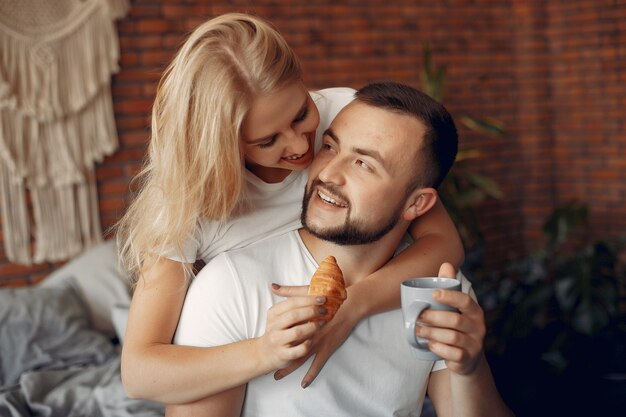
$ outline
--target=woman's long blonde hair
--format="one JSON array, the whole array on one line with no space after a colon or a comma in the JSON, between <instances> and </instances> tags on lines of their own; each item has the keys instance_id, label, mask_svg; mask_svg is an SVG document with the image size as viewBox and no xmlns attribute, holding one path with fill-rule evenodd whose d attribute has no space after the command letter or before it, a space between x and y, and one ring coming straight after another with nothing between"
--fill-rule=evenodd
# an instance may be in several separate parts
<instances>
[{"instance_id":1,"label":"woman's long blonde hair","mask_svg":"<svg viewBox=\"0 0 626 417\"><path fill-rule=\"evenodd\" d=\"M151 134L147 155L142 169L133 181L140 189L125 214L116 226L121 262L135 285L146 262L154 262L160 254L174 252L182 256L183 244L192 234L201 216L214 220L225 220L230 216L241 197L244 185L244 158L241 146L241 126L254 98L267 94L291 82L300 80L302 75L299 61L282 36L266 21L246 14L232 13L217 17L202 24L186 40L161 78L152 111ZM187 266L185 270L188 277L191 271Z\"/></svg>"}]
</instances>

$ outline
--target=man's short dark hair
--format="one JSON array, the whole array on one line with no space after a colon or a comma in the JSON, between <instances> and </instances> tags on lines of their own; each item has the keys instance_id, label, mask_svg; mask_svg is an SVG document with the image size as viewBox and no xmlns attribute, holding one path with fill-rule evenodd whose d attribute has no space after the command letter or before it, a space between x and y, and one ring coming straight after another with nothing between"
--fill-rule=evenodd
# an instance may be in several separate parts
<instances>
[{"instance_id":1,"label":"man's short dark hair","mask_svg":"<svg viewBox=\"0 0 626 417\"><path fill-rule=\"evenodd\" d=\"M416 178L410 185L410 190L420 187L429 187L438 188L446 176L455 160L458 148L458 135L453 119L443 105L427 95L410 86L390 81L370 83L356 92L356 99L366 104L415 117L423 123L426 129L423 141L423 146L420 150L425 157L420 161L416 161ZM422 169L418 169L423 164Z\"/></svg>"}]
</instances>

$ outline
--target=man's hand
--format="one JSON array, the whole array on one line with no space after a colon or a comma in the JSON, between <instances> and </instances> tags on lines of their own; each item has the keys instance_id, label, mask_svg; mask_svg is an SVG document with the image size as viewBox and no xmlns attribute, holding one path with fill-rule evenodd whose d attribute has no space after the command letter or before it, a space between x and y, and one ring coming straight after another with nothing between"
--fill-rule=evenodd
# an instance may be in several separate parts
<instances>
[{"instance_id":1,"label":"man's hand","mask_svg":"<svg viewBox=\"0 0 626 417\"><path fill-rule=\"evenodd\" d=\"M483 347L483 341L486 331L483 310L468 294L458 291L436 290L433 294L433 300L457 308L460 312L426 310L419 316L419 321L429 326L416 325L416 334L420 337L427 339L430 350L444 359L449 370L458 374L465 375L472 373L476 367L482 355ZM456 273L452 265L446 263L441 266L439 273L439 277L455 277Z\"/></svg>"},{"instance_id":2,"label":"man's hand","mask_svg":"<svg viewBox=\"0 0 626 417\"><path fill-rule=\"evenodd\" d=\"M311 319L324 315L326 311L324 307L325 297L304 295L291 297L274 305L268 310L266 328L264 334L259 339L259 352L262 363L268 364L267 369L274 370L284 368L292 362L308 355L312 345L311 339L319 328L318 322L310 322Z\"/></svg>"},{"instance_id":3,"label":"man's hand","mask_svg":"<svg viewBox=\"0 0 626 417\"><path fill-rule=\"evenodd\" d=\"M317 376L331 355L340 347L350 334L353 328L353 321L350 315L350 309L342 305L330 322L324 322L323 327L312 337L309 353L299 359L295 360L287 366L277 371L274 375L275 379L280 379L288 375L301 366L313 353L315 357L301 383L302 387L305 388L310 385ZM307 294L308 286L287 286L273 290L277 294L286 297L298 297ZM349 298L344 304L348 302Z\"/></svg>"}]
</instances>

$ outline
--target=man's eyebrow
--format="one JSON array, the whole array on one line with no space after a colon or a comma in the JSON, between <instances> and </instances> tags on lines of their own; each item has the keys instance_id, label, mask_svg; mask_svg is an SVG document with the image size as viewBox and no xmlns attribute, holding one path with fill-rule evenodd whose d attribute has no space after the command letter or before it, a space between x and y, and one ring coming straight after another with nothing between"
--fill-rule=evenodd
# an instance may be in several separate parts
<instances>
[{"instance_id":1,"label":"man's eyebrow","mask_svg":"<svg viewBox=\"0 0 626 417\"><path fill-rule=\"evenodd\" d=\"M385 161L382 156L377 150L373 150L355 147L353 147L352 151L360 155L368 156L372 158L381 164L386 171L391 172ZM329 136L338 144L340 144L340 140L334 132L329 127L323 134Z\"/></svg>"},{"instance_id":2,"label":"man's eyebrow","mask_svg":"<svg viewBox=\"0 0 626 417\"><path fill-rule=\"evenodd\" d=\"M330 127L324 131L323 136L330 136L333 140L339 144L340 140L339 139L334 133L331 129Z\"/></svg>"},{"instance_id":3,"label":"man's eyebrow","mask_svg":"<svg viewBox=\"0 0 626 417\"><path fill-rule=\"evenodd\" d=\"M265 142L271 139L276 133L271 134L261 138L250 140L246 142L249 145L254 145L256 144ZM308 105L308 96L306 96L303 104L300 108L298 112L295 116L294 119L296 118L303 113L306 109Z\"/></svg>"}]
</instances>

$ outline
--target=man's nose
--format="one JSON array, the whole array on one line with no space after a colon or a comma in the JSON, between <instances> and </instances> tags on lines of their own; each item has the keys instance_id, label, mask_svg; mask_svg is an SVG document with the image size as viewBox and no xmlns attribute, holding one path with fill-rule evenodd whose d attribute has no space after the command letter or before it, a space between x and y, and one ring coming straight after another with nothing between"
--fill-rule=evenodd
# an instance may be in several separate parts
<instances>
[{"instance_id":1,"label":"man's nose","mask_svg":"<svg viewBox=\"0 0 626 417\"><path fill-rule=\"evenodd\" d=\"M340 159L340 158L336 156L328 160L319 173L318 177L322 182L327 183L331 183L341 185L345 182L344 177L345 162Z\"/></svg>"}]
</instances>

